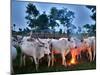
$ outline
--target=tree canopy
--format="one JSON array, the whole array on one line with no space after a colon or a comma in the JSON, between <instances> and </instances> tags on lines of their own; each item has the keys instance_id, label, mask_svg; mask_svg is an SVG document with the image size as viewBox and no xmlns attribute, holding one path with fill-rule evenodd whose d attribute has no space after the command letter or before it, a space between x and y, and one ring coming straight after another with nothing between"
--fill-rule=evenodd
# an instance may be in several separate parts
<instances>
[{"instance_id":1,"label":"tree canopy","mask_svg":"<svg viewBox=\"0 0 100 75\"><path fill-rule=\"evenodd\" d=\"M95 24L90 25L88 24L84 25L83 27L87 29L88 35L91 36L96 35L96 6L86 6L92 13L92 15L90 15L91 19L95 21Z\"/></svg>"},{"instance_id":2,"label":"tree canopy","mask_svg":"<svg viewBox=\"0 0 100 75\"><path fill-rule=\"evenodd\" d=\"M26 34L26 33L30 32L30 29L36 32L38 31L42 32L40 31L46 31L44 32L48 31L52 31L52 29L54 33L56 32L61 34L63 33L67 33L67 36L71 37L69 36L73 35L74 29L78 28L77 31L77 33L82 31L81 27L79 26L80 27L76 27L73 23L72 25L74 18L75 20L75 13L71 10L70 10L67 8L60 8L60 9L56 7L52 7L50 10L50 12L46 12L46 11L41 12L41 10L38 10L35 4L33 3L29 3L28 5L27 3L26 10L26 14L25 19L27 20L27 24L28 26L22 30L23 29L19 28L19 32L22 32ZM82 27L85 28L87 31L89 35L95 35L96 31L96 23L94 24L90 25L91 24L87 24ZM95 6L86 6L92 13L92 15L90 15L91 19L95 21L96 22L96 8ZM62 27L66 29L65 30L61 28L59 28L59 31L57 31L54 29L61 26L64 26ZM13 24L13 31L15 30L16 24Z\"/></svg>"},{"instance_id":3,"label":"tree canopy","mask_svg":"<svg viewBox=\"0 0 100 75\"><path fill-rule=\"evenodd\" d=\"M55 26L56 28L58 26L59 28L60 24L64 26L64 28L65 26L67 30L63 32L67 32L67 34L70 34L72 32L71 29L71 28L75 27L74 28L76 27L72 24L73 19L75 18L74 13L73 11L66 9L68 8L57 9L56 7L52 7L50 10L50 13L47 15L45 11L41 14L35 5L31 3L29 3L26 8L27 10L26 9L27 16L26 17L28 26L32 29L34 29L36 31L41 30L48 29L52 28L51 29L55 30ZM62 31L60 28L59 32L62 33ZM59 23L56 22L59 21Z\"/></svg>"}]
</instances>

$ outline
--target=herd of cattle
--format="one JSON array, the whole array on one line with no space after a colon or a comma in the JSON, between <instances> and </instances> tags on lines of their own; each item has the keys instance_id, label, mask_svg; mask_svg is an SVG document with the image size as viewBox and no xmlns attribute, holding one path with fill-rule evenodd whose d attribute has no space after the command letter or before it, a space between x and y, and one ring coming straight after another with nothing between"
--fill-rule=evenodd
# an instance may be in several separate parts
<instances>
[{"instance_id":1,"label":"herd of cattle","mask_svg":"<svg viewBox=\"0 0 100 75\"><path fill-rule=\"evenodd\" d=\"M17 47L17 46L21 48L20 67L23 63L23 65L27 64L25 63L25 59L28 55L33 62L34 59L35 67L36 71L38 71L39 64L39 60L43 57L45 56L45 53L47 55L48 67L51 66L55 65L54 64L54 57L55 59L54 55L58 53L59 54L61 54L62 61L62 65L66 66L67 65L65 56L72 50L76 50L76 56L81 58L82 56L81 52L87 52L85 53L89 55L88 56L87 60L88 58L90 62L94 60L95 59L96 49L96 40L95 36L88 37L83 39L79 39L74 37L68 38L51 39L50 39L34 38L30 36L25 36L22 38L21 36L17 36L17 38L13 37L11 39L11 56L12 60L16 60L17 55L18 55L16 47Z\"/></svg>"}]
</instances>

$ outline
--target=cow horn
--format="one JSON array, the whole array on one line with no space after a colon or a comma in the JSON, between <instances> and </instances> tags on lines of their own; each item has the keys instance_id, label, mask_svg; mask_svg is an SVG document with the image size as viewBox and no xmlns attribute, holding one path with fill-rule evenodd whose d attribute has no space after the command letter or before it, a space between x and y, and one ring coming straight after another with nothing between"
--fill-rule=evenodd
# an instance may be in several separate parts
<instances>
[{"instance_id":1,"label":"cow horn","mask_svg":"<svg viewBox=\"0 0 100 75\"><path fill-rule=\"evenodd\" d=\"M42 44L44 44L42 41L41 42L39 38L36 39Z\"/></svg>"}]
</instances>

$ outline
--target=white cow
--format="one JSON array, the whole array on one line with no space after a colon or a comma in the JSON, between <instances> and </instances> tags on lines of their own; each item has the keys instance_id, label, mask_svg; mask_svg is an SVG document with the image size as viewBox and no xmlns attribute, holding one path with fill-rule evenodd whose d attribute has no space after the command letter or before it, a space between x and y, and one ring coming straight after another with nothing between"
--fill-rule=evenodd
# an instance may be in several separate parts
<instances>
[{"instance_id":1,"label":"white cow","mask_svg":"<svg viewBox=\"0 0 100 75\"><path fill-rule=\"evenodd\" d=\"M18 42L16 38L15 37L11 37L11 43L14 47L18 46Z\"/></svg>"},{"instance_id":2,"label":"white cow","mask_svg":"<svg viewBox=\"0 0 100 75\"><path fill-rule=\"evenodd\" d=\"M12 60L16 60L15 59L17 56L17 51L15 47L13 45L11 48L11 56Z\"/></svg>"},{"instance_id":3,"label":"white cow","mask_svg":"<svg viewBox=\"0 0 100 75\"><path fill-rule=\"evenodd\" d=\"M15 47L13 46L11 46L11 57L12 63L11 68L11 72L14 73L13 67L12 64L13 66L13 61L16 59L17 55L17 51Z\"/></svg>"},{"instance_id":4,"label":"white cow","mask_svg":"<svg viewBox=\"0 0 100 75\"><path fill-rule=\"evenodd\" d=\"M22 38L22 36L16 35L16 37L11 36L13 37L11 37L11 42L13 46L18 47L20 46Z\"/></svg>"},{"instance_id":5,"label":"white cow","mask_svg":"<svg viewBox=\"0 0 100 75\"><path fill-rule=\"evenodd\" d=\"M93 35L91 38L90 36L91 42L92 40L91 45L93 54L92 58L93 56L92 60L94 61L96 54L96 39Z\"/></svg>"},{"instance_id":6,"label":"white cow","mask_svg":"<svg viewBox=\"0 0 100 75\"><path fill-rule=\"evenodd\" d=\"M60 53L62 58L62 65L66 66L66 60L65 56L67 55L70 50L69 51L69 47L68 44L69 46L67 39L68 38L61 38L63 39L55 40L57 39L52 39L51 42L51 48L52 46L51 50L51 54L52 62L52 67L54 64L54 55L53 51L56 51Z\"/></svg>"},{"instance_id":7,"label":"white cow","mask_svg":"<svg viewBox=\"0 0 100 75\"><path fill-rule=\"evenodd\" d=\"M48 63L48 67L50 62L50 61L49 57L50 59L49 55L50 51L49 48L49 44L45 42L45 43L40 41L39 39L36 40L32 38L28 37L24 37L22 41L23 41L21 47L22 53L28 56L30 56L34 59L36 67L36 71L38 71L39 58L40 59L45 56L43 55L46 54L48 55L49 62Z\"/></svg>"},{"instance_id":8,"label":"white cow","mask_svg":"<svg viewBox=\"0 0 100 75\"><path fill-rule=\"evenodd\" d=\"M72 37L71 36L69 43L70 48L75 48L76 46L76 42L77 44L76 38Z\"/></svg>"},{"instance_id":9,"label":"white cow","mask_svg":"<svg viewBox=\"0 0 100 75\"><path fill-rule=\"evenodd\" d=\"M95 41L95 37L93 35L92 37L84 38L83 43L83 49L81 50L85 51L83 50L87 50L88 54L89 54L89 58L90 62L94 60L95 58L96 50L95 46L96 47Z\"/></svg>"}]
</instances>

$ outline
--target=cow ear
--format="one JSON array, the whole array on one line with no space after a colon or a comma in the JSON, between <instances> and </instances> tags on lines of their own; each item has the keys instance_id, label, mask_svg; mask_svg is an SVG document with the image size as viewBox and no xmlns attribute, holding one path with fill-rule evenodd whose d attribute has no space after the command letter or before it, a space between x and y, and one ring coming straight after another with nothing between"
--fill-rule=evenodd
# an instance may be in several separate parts
<instances>
[{"instance_id":1,"label":"cow ear","mask_svg":"<svg viewBox=\"0 0 100 75\"><path fill-rule=\"evenodd\" d=\"M68 41L70 41L70 38L68 38Z\"/></svg>"},{"instance_id":2,"label":"cow ear","mask_svg":"<svg viewBox=\"0 0 100 75\"><path fill-rule=\"evenodd\" d=\"M33 41L35 41L35 39L33 38L30 39Z\"/></svg>"},{"instance_id":3,"label":"cow ear","mask_svg":"<svg viewBox=\"0 0 100 75\"><path fill-rule=\"evenodd\" d=\"M83 42L83 39L81 39L81 42Z\"/></svg>"},{"instance_id":4,"label":"cow ear","mask_svg":"<svg viewBox=\"0 0 100 75\"><path fill-rule=\"evenodd\" d=\"M43 45L41 44L39 44L38 47L43 47Z\"/></svg>"},{"instance_id":5,"label":"cow ear","mask_svg":"<svg viewBox=\"0 0 100 75\"><path fill-rule=\"evenodd\" d=\"M51 39L47 41L49 42L48 43L50 44L51 43Z\"/></svg>"},{"instance_id":6,"label":"cow ear","mask_svg":"<svg viewBox=\"0 0 100 75\"><path fill-rule=\"evenodd\" d=\"M26 40L28 41L34 41L34 39L33 38L29 38L29 39Z\"/></svg>"}]
</instances>

